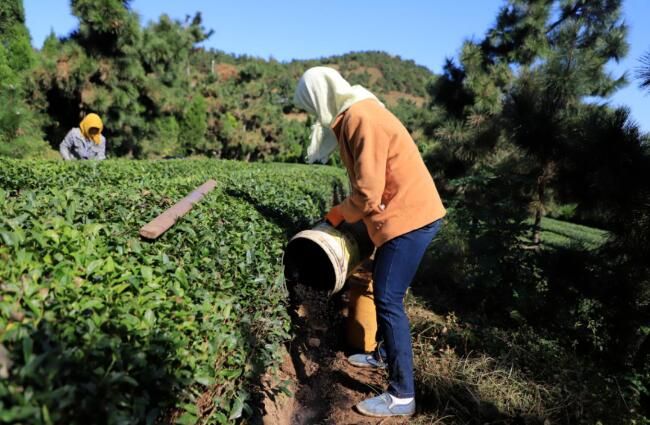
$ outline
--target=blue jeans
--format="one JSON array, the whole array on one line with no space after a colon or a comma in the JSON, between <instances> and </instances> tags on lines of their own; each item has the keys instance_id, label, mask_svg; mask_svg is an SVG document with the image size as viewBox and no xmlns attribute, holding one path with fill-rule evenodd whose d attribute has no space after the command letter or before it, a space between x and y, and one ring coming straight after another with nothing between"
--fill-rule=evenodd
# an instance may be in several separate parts
<instances>
[{"instance_id":1,"label":"blue jeans","mask_svg":"<svg viewBox=\"0 0 650 425\"><path fill-rule=\"evenodd\" d=\"M413 362L409 320L405 312L403 301L407 290L412 281L427 247L442 226L442 218L430 224L395 238L382 245L375 253L373 276L373 292L377 315L378 329L378 350L374 355L387 362L389 374L389 384L388 391L391 395L401 398L413 397L415 393L414 387Z\"/></svg>"}]
</instances>

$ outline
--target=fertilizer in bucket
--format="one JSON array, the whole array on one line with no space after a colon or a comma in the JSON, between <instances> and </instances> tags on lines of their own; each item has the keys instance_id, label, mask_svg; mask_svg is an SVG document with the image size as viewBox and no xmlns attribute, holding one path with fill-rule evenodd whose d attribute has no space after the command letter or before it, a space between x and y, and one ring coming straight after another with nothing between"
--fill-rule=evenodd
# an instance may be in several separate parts
<instances>
[{"instance_id":1,"label":"fertilizer in bucket","mask_svg":"<svg viewBox=\"0 0 650 425\"><path fill-rule=\"evenodd\" d=\"M368 235L364 224L360 221L354 224L344 223L336 228L323 221L311 229L302 231L295 235L289 242L285 250L283 261L285 268L285 278L290 281L299 282L320 290L327 291L332 294L341 290L347 278L358 265L372 254L374 247Z\"/></svg>"}]
</instances>

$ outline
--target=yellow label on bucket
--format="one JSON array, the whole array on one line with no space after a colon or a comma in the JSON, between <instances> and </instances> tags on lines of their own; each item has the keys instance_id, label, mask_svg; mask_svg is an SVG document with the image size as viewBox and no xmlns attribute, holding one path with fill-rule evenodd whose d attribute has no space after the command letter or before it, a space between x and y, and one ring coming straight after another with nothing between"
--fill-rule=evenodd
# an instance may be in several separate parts
<instances>
[{"instance_id":1,"label":"yellow label on bucket","mask_svg":"<svg viewBox=\"0 0 650 425\"><path fill-rule=\"evenodd\" d=\"M342 231L327 224L323 224L321 228L321 225L317 226L319 230L329 235L334 238L338 246L340 246L343 257L343 264L347 267L350 263L350 260L359 256L357 242ZM346 267L346 273L351 271Z\"/></svg>"}]
</instances>

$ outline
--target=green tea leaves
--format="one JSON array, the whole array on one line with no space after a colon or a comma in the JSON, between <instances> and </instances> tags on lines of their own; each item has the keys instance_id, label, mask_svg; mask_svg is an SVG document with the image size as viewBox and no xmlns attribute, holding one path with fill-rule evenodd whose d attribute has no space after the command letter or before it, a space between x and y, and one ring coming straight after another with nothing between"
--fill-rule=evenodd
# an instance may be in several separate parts
<instances>
[{"instance_id":1,"label":"green tea leaves","mask_svg":"<svg viewBox=\"0 0 650 425\"><path fill-rule=\"evenodd\" d=\"M248 164L225 161L105 161L101 164L0 160L0 344L9 351L12 362L7 380L0 380L0 422L85 424L96 422L97 415L116 423L156 423L176 411L175 423L229 423L249 413L246 393L261 371L278 363L279 348L290 336L281 258L287 235L318 220L331 204L333 188L340 186L344 175L340 169L276 164ZM216 179L220 185L154 243L138 239L137 229L210 177ZM204 393L209 406L195 404Z\"/></svg>"}]
</instances>

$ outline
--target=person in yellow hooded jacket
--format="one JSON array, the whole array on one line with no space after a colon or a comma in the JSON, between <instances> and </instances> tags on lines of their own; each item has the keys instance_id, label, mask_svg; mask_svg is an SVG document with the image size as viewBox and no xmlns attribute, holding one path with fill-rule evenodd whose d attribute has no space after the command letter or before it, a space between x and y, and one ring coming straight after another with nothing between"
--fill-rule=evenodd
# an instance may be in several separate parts
<instances>
[{"instance_id":1,"label":"person in yellow hooded jacket","mask_svg":"<svg viewBox=\"0 0 650 425\"><path fill-rule=\"evenodd\" d=\"M59 149L64 160L102 160L106 159L106 141L104 137L101 133L103 129L103 124L101 119L96 113L90 113L83 118L78 128L74 128L69 131L61 143Z\"/></svg>"}]
</instances>

